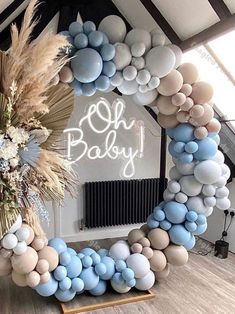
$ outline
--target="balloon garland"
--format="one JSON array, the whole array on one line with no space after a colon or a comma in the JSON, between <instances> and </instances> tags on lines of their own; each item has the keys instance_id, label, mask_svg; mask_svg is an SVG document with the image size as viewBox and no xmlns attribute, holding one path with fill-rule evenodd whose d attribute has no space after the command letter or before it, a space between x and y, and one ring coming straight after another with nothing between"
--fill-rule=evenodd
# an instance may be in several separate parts
<instances>
[{"instance_id":1,"label":"balloon garland","mask_svg":"<svg viewBox=\"0 0 235 314\"><path fill-rule=\"evenodd\" d=\"M181 64L181 50L174 45L165 46L165 35L154 30L150 33L144 30L134 29L126 34L126 26L122 19L116 16L108 16L101 21L97 31L94 23L89 21L82 24L75 22L61 35L47 35L37 43L29 44L28 37L34 25L31 20L36 1L32 0L27 10L21 32L13 26L12 46L8 53L1 53L0 107L7 120L1 121L0 144L0 200L5 205L0 205L1 239L0 256L0 276L11 275L12 280L19 286L29 286L42 296L54 295L59 301L66 302L72 300L76 295L86 291L95 296L104 294L109 283L117 293L126 293L133 287L142 290L150 289L156 280L160 281L169 275L169 265L181 266L188 262L188 251L195 245L195 236L203 233L207 227L206 217L210 216L214 206L222 210L230 208L229 192L225 185L230 175L229 169L224 163L224 156L218 149L220 124L213 116L213 107L211 101L213 90L209 84L198 80L198 72L194 65L187 63ZM51 124L46 119L50 108L52 113L55 105L62 110L66 99L70 99L67 93L67 83L73 88L75 95L91 96L98 90L105 92L117 87L120 92L131 97L137 105L150 105L159 111L157 122L166 129L170 138L169 151L173 158L174 165L169 172L170 180L164 193L164 201L154 208L145 225L130 232L127 241L117 241L109 250L103 249L96 251L91 248L85 248L78 252L68 247L62 239L54 238L48 242L40 227L35 211L45 216L40 199L46 196L50 199L59 199L74 181L69 176L70 170L50 147L44 148L50 137ZM32 74L21 68L6 80L10 72L13 53L20 53L16 49L23 39L25 46L21 47L22 67L28 62L35 70L35 85L40 86L46 82L51 89L49 90L43 85L43 96L35 90L32 99L39 103L37 108L28 101L30 95L26 88L32 91ZM47 60L43 64L42 47L48 51L48 45L52 51ZM57 133L65 126L68 116L63 116L63 126L57 129ZM37 177L38 185L31 181L31 174ZM56 183L58 189L53 189L50 180ZM17 94L17 87L23 88L23 93ZM36 50L39 58L30 57ZM14 181L15 190L7 187ZM44 75L42 82L38 78L40 73ZM63 93L59 93L61 86L63 86ZM68 64L66 55L71 58ZM49 45L53 39L54 46ZM53 116L53 122L58 117Z\"/></svg>"}]
</instances>

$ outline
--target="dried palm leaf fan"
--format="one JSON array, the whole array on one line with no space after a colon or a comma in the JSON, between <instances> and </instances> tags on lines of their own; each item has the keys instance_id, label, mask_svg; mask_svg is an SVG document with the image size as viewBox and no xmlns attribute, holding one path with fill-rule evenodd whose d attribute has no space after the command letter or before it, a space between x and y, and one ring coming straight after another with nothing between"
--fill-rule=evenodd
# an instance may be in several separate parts
<instances>
[{"instance_id":1,"label":"dried palm leaf fan","mask_svg":"<svg viewBox=\"0 0 235 314\"><path fill-rule=\"evenodd\" d=\"M69 44L64 36L47 33L36 41L30 42L30 35L37 22L32 20L38 5L38 0L33 0L28 4L20 31L13 24L11 28L11 46L7 52L0 51L0 239L4 236L16 219L20 212L38 235L42 232L37 215L37 204L44 200L53 200L60 201L64 196L65 191L73 192L77 182L72 171L60 154L57 148L58 140L65 127L73 109L73 91L66 85L62 84L54 85L54 79L68 60L66 56L61 53Z\"/></svg>"}]
</instances>

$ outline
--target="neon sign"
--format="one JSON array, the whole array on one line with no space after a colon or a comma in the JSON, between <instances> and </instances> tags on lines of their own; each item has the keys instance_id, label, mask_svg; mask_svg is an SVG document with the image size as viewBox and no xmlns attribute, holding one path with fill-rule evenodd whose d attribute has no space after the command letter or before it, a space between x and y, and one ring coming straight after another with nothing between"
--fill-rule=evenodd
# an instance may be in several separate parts
<instances>
[{"instance_id":1,"label":"neon sign","mask_svg":"<svg viewBox=\"0 0 235 314\"><path fill-rule=\"evenodd\" d=\"M135 166L134 162L136 158L142 158L144 149L144 135L145 131L143 121L131 119L127 122L123 117L125 109L125 102L121 99L117 98L111 105L105 98L99 98L96 102L91 104L88 109L86 114L79 120L77 127L65 129L64 131L67 135L67 158L70 164L74 164L84 157L86 157L91 160L107 158L114 160L121 157L124 160L121 171L121 175L126 178L131 178L135 173ZM133 130L138 139L137 147L135 149L131 146L126 147L117 145L118 132L121 128L124 130L129 131ZM95 134L104 134L105 138L103 147L97 145L89 146L84 137L84 133L83 126L88 125L90 130ZM74 146L80 149L80 153L74 157L73 150ZM97 119L99 123L97 127Z\"/></svg>"}]
</instances>

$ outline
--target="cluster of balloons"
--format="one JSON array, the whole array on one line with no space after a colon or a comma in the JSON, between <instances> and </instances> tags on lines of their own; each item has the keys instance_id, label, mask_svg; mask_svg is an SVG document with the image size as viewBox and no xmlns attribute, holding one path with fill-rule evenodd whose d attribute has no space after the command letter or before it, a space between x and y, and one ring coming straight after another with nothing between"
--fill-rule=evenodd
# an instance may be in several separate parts
<instances>
[{"instance_id":1,"label":"cluster of balloons","mask_svg":"<svg viewBox=\"0 0 235 314\"><path fill-rule=\"evenodd\" d=\"M114 62L112 61L115 55L115 47L110 43L108 38L103 31L97 30L95 24L90 21L86 21L83 25L78 22L71 23L68 31L64 31L61 33L67 37L72 47L69 48L67 52L71 58L70 64L63 67L59 74L60 82L67 83L73 88L76 95L93 96L97 90L105 92L110 89L110 78L113 77L116 72L116 67Z\"/></svg>"}]
</instances>

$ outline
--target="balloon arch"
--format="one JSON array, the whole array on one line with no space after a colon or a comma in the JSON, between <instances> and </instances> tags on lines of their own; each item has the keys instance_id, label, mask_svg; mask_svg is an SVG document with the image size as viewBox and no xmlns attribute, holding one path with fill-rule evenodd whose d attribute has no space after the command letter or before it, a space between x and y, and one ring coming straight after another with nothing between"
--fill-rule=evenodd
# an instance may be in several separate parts
<instances>
[{"instance_id":1,"label":"balloon arch","mask_svg":"<svg viewBox=\"0 0 235 314\"><path fill-rule=\"evenodd\" d=\"M169 265L182 266L188 262L188 251L195 246L195 236L204 233L207 227L207 217L213 212L213 205L222 210L230 208L229 191L225 185L230 175L230 170L224 163L224 156L218 149L220 124L214 117L212 98L213 90L210 84L199 80L197 68L191 63L181 64L182 51L175 45L165 45L165 35L156 30L150 32L140 29L133 29L127 33L124 21L119 16L107 16L101 22L97 31L94 22L88 21L83 24L74 21L67 31L62 32L70 44L59 50L61 54L69 56L69 63L58 68L59 73L53 79L53 85L69 84L76 95L92 96L98 90L105 93L117 88L119 92L130 97L138 105L151 105L159 109L158 120L161 127L166 128L171 141L169 145L169 152L172 156L174 164L169 173L170 180L164 193L164 201L156 206L144 225L139 229L134 229L129 233L127 241L119 241L112 245L109 250L103 249L96 251L91 248L85 248L78 252L68 247L62 239L54 238L48 241L35 230L28 216L21 213L2 235L0 261L0 275L11 275L13 281L19 286L29 286L42 296L54 296L63 303L69 301L86 290L96 296L104 294L109 282L115 291L126 294L133 286L140 290L150 289L155 282L167 277L170 270ZM11 140L15 137L8 132L8 137L0 138L0 154L2 141L7 138ZM0 159L0 171L4 172L4 159ZM25 160L27 156L21 154Z\"/></svg>"}]
</instances>

